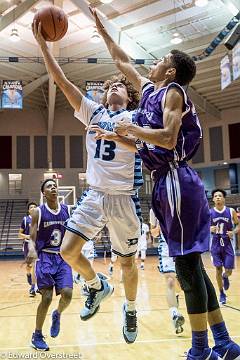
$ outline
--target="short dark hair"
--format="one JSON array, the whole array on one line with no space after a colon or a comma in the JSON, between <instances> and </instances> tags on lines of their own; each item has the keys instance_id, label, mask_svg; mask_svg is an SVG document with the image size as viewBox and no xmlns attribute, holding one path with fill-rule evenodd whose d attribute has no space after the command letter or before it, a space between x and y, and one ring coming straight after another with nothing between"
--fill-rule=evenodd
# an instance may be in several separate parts
<instances>
[{"instance_id":1,"label":"short dark hair","mask_svg":"<svg viewBox=\"0 0 240 360\"><path fill-rule=\"evenodd\" d=\"M212 195L212 199L213 198L216 192L221 192L224 198L226 198L227 194L225 190L217 188L218 189L214 189L211 194Z\"/></svg>"},{"instance_id":2,"label":"short dark hair","mask_svg":"<svg viewBox=\"0 0 240 360\"><path fill-rule=\"evenodd\" d=\"M27 209L28 211L31 205L35 205L37 208L38 204L35 202L29 202L27 205Z\"/></svg>"},{"instance_id":3,"label":"short dark hair","mask_svg":"<svg viewBox=\"0 0 240 360\"><path fill-rule=\"evenodd\" d=\"M196 75L196 65L193 59L187 54L181 51L177 50L171 50L170 53L172 55L171 58L173 65L176 70L176 73L175 80L178 84L182 86L184 85L188 85Z\"/></svg>"},{"instance_id":4,"label":"short dark hair","mask_svg":"<svg viewBox=\"0 0 240 360\"><path fill-rule=\"evenodd\" d=\"M43 193L44 192L44 188L47 182L52 181L56 184L57 187L57 184L55 180L51 178L44 180L42 184L41 185L41 192Z\"/></svg>"}]
</instances>

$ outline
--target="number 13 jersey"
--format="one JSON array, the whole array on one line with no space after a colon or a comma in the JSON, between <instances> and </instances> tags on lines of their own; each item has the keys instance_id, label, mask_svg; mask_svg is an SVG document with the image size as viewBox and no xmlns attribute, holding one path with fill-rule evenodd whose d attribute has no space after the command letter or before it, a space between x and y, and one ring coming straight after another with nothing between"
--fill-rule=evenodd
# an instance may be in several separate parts
<instances>
[{"instance_id":1,"label":"number 13 jersey","mask_svg":"<svg viewBox=\"0 0 240 360\"><path fill-rule=\"evenodd\" d=\"M96 133L88 130L86 136L87 160L87 169L86 173L87 177L87 181L91 188L112 194L133 194L137 188L143 184L141 159L137 153L131 152L125 147L117 142L102 139L98 140L95 139ZM116 121L126 118L133 122L134 112L124 109L113 112L109 110L102 105L83 97L79 111L74 114L81 122L87 126L93 125L97 125L102 128L109 131L114 131L114 128Z\"/></svg>"}]
</instances>

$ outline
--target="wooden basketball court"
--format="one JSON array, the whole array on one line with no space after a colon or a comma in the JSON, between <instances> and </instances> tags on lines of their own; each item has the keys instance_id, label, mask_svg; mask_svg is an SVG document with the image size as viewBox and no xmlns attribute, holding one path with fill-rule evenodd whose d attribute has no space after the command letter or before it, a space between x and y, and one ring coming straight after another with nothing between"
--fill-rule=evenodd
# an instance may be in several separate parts
<instances>
[{"instance_id":1,"label":"wooden basketball court","mask_svg":"<svg viewBox=\"0 0 240 360\"><path fill-rule=\"evenodd\" d=\"M186 319L183 335L179 336L175 335L170 319L165 297L165 285L164 280L157 269L157 257L148 257L146 261L145 270L139 270L138 313L139 334L136 342L130 346L126 344L122 336L122 305L124 301L124 294L123 285L120 281L119 264L115 265L112 281L115 286L115 291L111 298L102 304L99 313L93 318L86 322L80 320L79 313L85 299L80 293L80 285L74 285L73 301L62 317L61 326L61 331L58 337L54 339L50 337L49 333L52 310L56 307L57 301L55 296L44 326L43 333L50 348L50 352L46 353L37 352L29 346L33 330L34 332L36 311L40 297L39 293L35 298L29 298L24 267L21 267L22 261L0 261L0 278L1 282L0 295L0 358L19 358L22 352L26 358L62 359L117 360L174 360L184 358L184 353L190 346L190 330L184 303L183 294L180 294L180 308ZM228 292L228 305L221 308L229 330L236 342L240 343L240 334L239 330L240 318L240 257L236 259L237 266L231 279L231 286ZM215 270L211 264L209 255L204 255L204 261L210 277L215 281ZM97 271L107 272L107 265L102 258L95 259L95 267Z\"/></svg>"}]
</instances>

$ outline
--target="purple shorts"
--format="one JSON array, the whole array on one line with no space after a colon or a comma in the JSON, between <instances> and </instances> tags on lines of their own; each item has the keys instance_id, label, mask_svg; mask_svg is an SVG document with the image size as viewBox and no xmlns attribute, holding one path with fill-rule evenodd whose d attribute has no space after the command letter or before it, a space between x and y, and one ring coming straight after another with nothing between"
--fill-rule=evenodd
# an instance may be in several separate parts
<instances>
[{"instance_id":1,"label":"purple shorts","mask_svg":"<svg viewBox=\"0 0 240 360\"><path fill-rule=\"evenodd\" d=\"M217 267L222 267L222 266L226 269L234 269L235 256L233 248L231 243L230 241L228 245L220 246L222 245L216 246L212 246L211 251L212 261L214 266Z\"/></svg>"},{"instance_id":2,"label":"purple shorts","mask_svg":"<svg viewBox=\"0 0 240 360\"><path fill-rule=\"evenodd\" d=\"M205 193L204 187L199 177L196 172L184 163L176 168L168 168L161 172L157 171L155 184L152 197L152 207L156 217L159 221L163 234L169 246L169 255L173 257L184 255L195 252L202 253L209 250L210 232L210 214L208 202Z\"/></svg>"},{"instance_id":3,"label":"purple shorts","mask_svg":"<svg viewBox=\"0 0 240 360\"><path fill-rule=\"evenodd\" d=\"M28 246L28 242L24 241L23 244L23 248L24 258L26 258L28 254L29 249Z\"/></svg>"},{"instance_id":4,"label":"purple shorts","mask_svg":"<svg viewBox=\"0 0 240 360\"><path fill-rule=\"evenodd\" d=\"M40 290L44 288L50 288L55 287L56 295L60 294L61 289L66 288L73 288L73 283L72 270L70 266L65 262L59 254L54 254L43 252L41 252L38 257L38 259L36 262L35 272L36 276L38 289Z\"/></svg>"}]
</instances>

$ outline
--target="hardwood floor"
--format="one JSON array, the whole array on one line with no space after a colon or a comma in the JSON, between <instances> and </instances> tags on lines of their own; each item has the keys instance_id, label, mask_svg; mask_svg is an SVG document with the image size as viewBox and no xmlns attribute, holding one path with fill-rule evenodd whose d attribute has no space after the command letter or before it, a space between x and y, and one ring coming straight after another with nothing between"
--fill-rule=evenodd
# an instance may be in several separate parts
<instances>
[{"instance_id":1,"label":"hardwood floor","mask_svg":"<svg viewBox=\"0 0 240 360\"><path fill-rule=\"evenodd\" d=\"M119 264L115 265L112 281L115 287L113 296L102 304L99 313L93 318L86 322L80 320L79 313L85 299L80 293L79 285L74 286L73 300L68 308L62 316L61 323L61 331L58 337L54 339L50 337L49 333L52 310L56 307L58 299L55 295L42 332L46 335L46 340L50 348L50 352L46 353L37 352L29 346L31 336L35 326L35 316L40 297L39 293L35 298L29 298L24 266L21 261L0 261L0 268L0 358L18 358L23 355L27 358L65 359L98 360L174 360L184 358L184 352L188 350L191 344L189 323L187 317L182 293L180 293L180 308L186 319L183 333L179 336L175 335L170 319L165 297L165 285L164 280L157 269L157 257L148 257L146 261L145 270L139 270L138 313L139 334L136 342L130 346L126 344L122 336L122 305L124 301L124 294L123 285L120 281L120 275ZM228 305L221 308L231 336L240 344L240 257L236 259L237 266L231 278L231 285L228 291ZM211 264L209 254L203 257L208 272L215 285L215 270ZM96 259L94 265L97 271L107 272L107 265L103 259Z\"/></svg>"}]
</instances>

